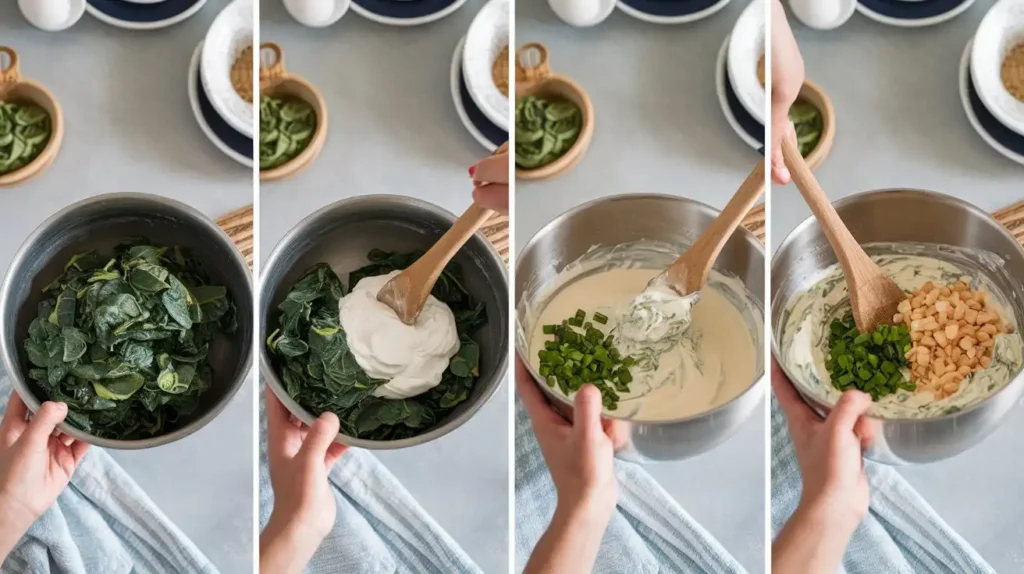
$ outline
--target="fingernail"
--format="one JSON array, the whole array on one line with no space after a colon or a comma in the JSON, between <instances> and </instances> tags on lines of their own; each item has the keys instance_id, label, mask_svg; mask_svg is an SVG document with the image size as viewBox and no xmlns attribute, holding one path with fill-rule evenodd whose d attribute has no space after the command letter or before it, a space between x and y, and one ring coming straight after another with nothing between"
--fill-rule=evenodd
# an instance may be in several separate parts
<instances>
[{"instance_id":1,"label":"fingernail","mask_svg":"<svg viewBox=\"0 0 1024 574\"><path fill-rule=\"evenodd\" d=\"M65 403L61 402L57 402L56 404L58 409L61 413L65 413L68 411L68 407Z\"/></svg>"},{"instance_id":2,"label":"fingernail","mask_svg":"<svg viewBox=\"0 0 1024 574\"><path fill-rule=\"evenodd\" d=\"M468 170L469 176L472 177L474 176L476 170L476 166L475 165L468 168Z\"/></svg>"}]
</instances>

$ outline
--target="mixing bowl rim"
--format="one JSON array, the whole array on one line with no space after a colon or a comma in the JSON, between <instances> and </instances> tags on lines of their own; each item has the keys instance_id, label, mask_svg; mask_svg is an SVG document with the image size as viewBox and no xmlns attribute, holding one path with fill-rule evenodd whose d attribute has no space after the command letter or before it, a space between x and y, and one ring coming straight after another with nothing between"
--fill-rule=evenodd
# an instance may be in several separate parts
<instances>
[{"instance_id":1,"label":"mixing bowl rim","mask_svg":"<svg viewBox=\"0 0 1024 574\"><path fill-rule=\"evenodd\" d=\"M929 200L947 201L972 214L988 220L994 224L1004 238L1014 245L1019 256L1024 262L1024 249L1007 229L990 214L977 206L960 198L939 192L916 188L901 188L897 187L862 191L836 200L831 203L837 212L848 204L863 201L866 196L907 194L920 196ZM1008 389L1024 380L1022 369L1003 387L975 404L952 413L931 417L914 418L910 417L883 417L872 414L863 415L871 419L894 423L919 423L951 420L980 408ZM812 408L816 405L823 409L831 410L834 406L818 398L804 388L798 379L794 378L784 361L779 347L783 329L776 330L772 324L771 329L771 356L778 364L789 381L805 402L813 403ZM775 250L772 257L771 276L776 272L776 265L779 260L779 254L796 241L796 236L817 223L813 213L803 220L790 231ZM774 295L770 294L769 323L773 323Z\"/></svg>"},{"instance_id":2,"label":"mixing bowl rim","mask_svg":"<svg viewBox=\"0 0 1024 574\"><path fill-rule=\"evenodd\" d=\"M233 261L239 270L248 270L248 266L230 238L214 221L193 207L175 199L161 195L141 192L115 192L91 196L68 205L49 216L34 229L23 241L9 264L0 287L0 316L13 316L10 307L14 280L12 270L23 266L29 255L28 249L59 222L86 207L111 201L127 200L147 202L177 210L186 215L188 225L199 225L213 231L229 252L228 259ZM242 366L232 380L228 391L206 414L171 432L144 439L133 440L111 439L96 436L71 426L65 421L56 426L59 431L74 438L99 447L127 450L141 450L165 445L185 438L199 431L221 414L244 384L252 370L252 337L240 339L242 347ZM5 329L0 334L0 359L13 385L30 412L36 413L42 404L35 395L22 373L22 367L15 341L8 340ZM252 278L250 272L243 272L244 282L252 300Z\"/></svg>"},{"instance_id":3,"label":"mixing bowl rim","mask_svg":"<svg viewBox=\"0 0 1024 574\"><path fill-rule=\"evenodd\" d=\"M307 228L315 222L327 217L338 208L358 208L366 206L400 205L417 209L444 219L450 225L455 223L456 216L445 208L428 201L414 197L394 194L370 194L345 198L328 204L307 215L292 227L275 245L261 268L260 281L256 300L258 308L262 307L264 295L270 297L270 290L277 288L281 285L270 285L268 270L284 265L282 261L286 247L294 243ZM471 420L493 396L502 385L507 374L508 354L507 350L500 353L494 376L489 387L461 413L447 421L413 437L387 441L362 439L339 432L335 438L335 442L354 447L372 450L392 450L425 444L449 434ZM260 371L270 389L287 410L305 424L312 425L316 419L309 411L300 405L287 393L271 361L261 334L266 331L269 312L260 317L260 328L255 330L260 338L259 359ZM490 248L484 250L486 254L486 263L498 270L507 294L508 282L505 264L493 247L484 239ZM504 344L508 346L508 326L501 330L504 337ZM476 385L485 382L478 378Z\"/></svg>"},{"instance_id":4,"label":"mixing bowl rim","mask_svg":"<svg viewBox=\"0 0 1024 574\"><path fill-rule=\"evenodd\" d=\"M546 224L530 238L517 257L515 277L519 277L522 256L529 252L543 238L574 215L603 203L641 199L665 200L677 202L700 209L715 218L720 214L720 210L700 201L677 195L658 193L624 193L597 198L565 210ZM763 361L761 374L755 378L745 390L728 401L712 409L676 419L649 421L622 417L602 411L602 418L648 425L669 425L696 421L729 409L750 394L762 388L768 372L767 363ZM575 405L569 398L548 388L530 361L529 350L520 348L518 335L515 339L515 348L517 357L523 364L537 385L544 394L571 408ZM754 247L756 252L765 258L765 246L756 236L741 224L733 233L741 233L745 241ZM766 321L766 305L762 302L762 322L761 345L758 349L763 355ZM517 334L522 328L517 310L521 300L517 295L513 309Z\"/></svg>"}]
</instances>

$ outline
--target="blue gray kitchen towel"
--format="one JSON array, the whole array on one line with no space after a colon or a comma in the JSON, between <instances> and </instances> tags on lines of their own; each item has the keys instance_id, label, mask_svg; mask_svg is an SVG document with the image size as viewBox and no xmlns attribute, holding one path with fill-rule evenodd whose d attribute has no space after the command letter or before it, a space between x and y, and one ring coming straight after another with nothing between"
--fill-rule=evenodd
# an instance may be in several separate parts
<instances>
[{"instance_id":1,"label":"blue gray kitchen towel","mask_svg":"<svg viewBox=\"0 0 1024 574\"><path fill-rule=\"evenodd\" d=\"M376 457L361 449L350 449L331 470L329 476L337 508L337 519L333 529L320 546L306 570L311 573L382 574L474 574L483 572L445 531L432 518ZM262 529L269 519L273 506L273 498L266 455L267 443L264 394L260 389L260 524Z\"/></svg>"},{"instance_id":2,"label":"blue gray kitchen towel","mask_svg":"<svg viewBox=\"0 0 1024 574\"><path fill-rule=\"evenodd\" d=\"M170 521L117 463L101 448L90 449L75 473L68 488L58 497L56 504L35 522L0 567L1 574L46 574L59 572L66 574L123 574L141 572L164 572L215 573L216 569L191 541ZM5 411L11 388L9 380L4 376L0 381L0 416Z\"/></svg>"},{"instance_id":3,"label":"blue gray kitchen towel","mask_svg":"<svg viewBox=\"0 0 1024 574\"><path fill-rule=\"evenodd\" d=\"M924 499L891 467L867 461L865 465L870 487L870 509L868 515L857 528L846 551L842 565L845 572L852 574L885 572L894 574L933 573L978 574L995 572L970 545L943 521ZM771 401L771 434L772 440L771 461L771 517L773 537L777 535L796 508L801 492L801 477L784 415L773 394Z\"/></svg>"},{"instance_id":4,"label":"blue gray kitchen towel","mask_svg":"<svg viewBox=\"0 0 1024 574\"><path fill-rule=\"evenodd\" d=\"M593 572L597 574L648 574L674 572L728 574L745 572L738 562L705 530L639 465L616 460L615 471L619 487L619 498L616 510L602 541ZM528 415L517 397L516 401L515 482L516 506L516 569L522 571L534 547L550 522L556 503L556 494L553 483L532 429Z\"/></svg>"}]
</instances>

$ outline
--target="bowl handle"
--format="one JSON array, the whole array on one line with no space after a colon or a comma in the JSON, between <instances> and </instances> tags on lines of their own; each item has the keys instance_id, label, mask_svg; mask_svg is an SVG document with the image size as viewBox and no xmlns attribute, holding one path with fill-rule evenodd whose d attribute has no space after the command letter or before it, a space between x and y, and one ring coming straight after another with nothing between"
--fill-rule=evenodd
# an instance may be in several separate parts
<instances>
[{"instance_id":1,"label":"bowl handle","mask_svg":"<svg viewBox=\"0 0 1024 574\"><path fill-rule=\"evenodd\" d=\"M21 81L21 77L19 72L18 57L14 49L6 46L0 46L0 84L14 84Z\"/></svg>"},{"instance_id":2,"label":"bowl handle","mask_svg":"<svg viewBox=\"0 0 1024 574\"><path fill-rule=\"evenodd\" d=\"M552 74L548 62L548 51L544 45L536 42L530 42L517 49L515 62L516 76L516 85L525 87L544 80Z\"/></svg>"},{"instance_id":3,"label":"bowl handle","mask_svg":"<svg viewBox=\"0 0 1024 574\"><path fill-rule=\"evenodd\" d=\"M261 89L265 87L264 84L269 84L277 81L286 75L284 64L284 57L282 48L277 43L271 42L265 42L260 45L260 70L259 75L260 79Z\"/></svg>"}]
</instances>

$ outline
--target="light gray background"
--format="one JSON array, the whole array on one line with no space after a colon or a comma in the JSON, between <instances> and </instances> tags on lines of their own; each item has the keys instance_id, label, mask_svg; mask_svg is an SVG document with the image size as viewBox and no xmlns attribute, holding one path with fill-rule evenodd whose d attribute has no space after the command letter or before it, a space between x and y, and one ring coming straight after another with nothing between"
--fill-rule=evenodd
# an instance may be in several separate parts
<instances>
[{"instance_id":1,"label":"light gray background","mask_svg":"<svg viewBox=\"0 0 1024 574\"><path fill-rule=\"evenodd\" d=\"M792 22L805 62L807 75L829 94L836 110L837 131L833 149L815 175L831 199L873 189L904 187L927 189L963 198L990 212L1024 199L1024 168L990 149L968 123L958 94L958 65L964 48L992 1L980 0L964 14L942 25L916 30L889 27L857 14L837 31L818 32ZM1024 474L1024 449L1019 438L1024 434L1024 413L1018 411L998 430L978 446L950 460L899 470L922 495L999 572L1018 572L1024 568L1024 505L1019 494ZM771 198L771 244L776 248L795 226L811 214L794 186L773 186Z\"/></svg>"},{"instance_id":2,"label":"light gray background","mask_svg":"<svg viewBox=\"0 0 1024 574\"><path fill-rule=\"evenodd\" d=\"M716 15L689 25L661 26L636 20L618 11L597 27L579 30L560 22L543 0L516 0L516 43L539 41L548 47L551 70L571 77L589 93L595 110L595 133L587 153L573 172L546 182L517 182L515 236L517 250L521 250L532 236L557 215L581 203L605 196L633 192L668 193L692 198L721 209L761 156L734 133L721 112L714 85L716 59L719 49L747 2L736 0ZM759 409L728 442L710 452L687 461L650 465L646 468L673 497L751 572L764 572L765 500L765 417Z\"/></svg>"},{"instance_id":3,"label":"light gray background","mask_svg":"<svg viewBox=\"0 0 1024 574\"><path fill-rule=\"evenodd\" d=\"M293 179L260 185L260 256L265 259L284 234L307 215L330 203L354 196L381 193L409 195L427 200L459 215L471 204L471 189L467 168L488 153L470 136L458 119L449 90L449 71L455 46L484 2L472 0L446 19L420 27L398 28L374 24L351 11L328 29L307 29L292 20L279 0L261 1L261 40L279 43L284 50L286 69L308 80L321 91L330 114L326 146L312 167ZM375 453L437 521L488 574L508 571L508 499L509 493L508 386L503 385L471 421L445 437L411 449Z\"/></svg>"},{"instance_id":4,"label":"light gray background","mask_svg":"<svg viewBox=\"0 0 1024 574\"><path fill-rule=\"evenodd\" d=\"M122 191L148 192L178 198L214 219L253 202L251 171L224 156L205 137L193 118L186 91L188 65L194 49L226 0L212 0L190 19L165 30L135 33L111 27L86 14L75 26L59 34L35 30L21 15L15 2L0 2L0 44L11 46L19 53L22 75L48 86L62 105L65 118L65 136L59 157L46 173L25 185L0 190L0 262L6 267L25 237L49 215L75 201L98 194ZM252 572L253 488L253 391L251 381L241 389L224 412L205 429L176 443L146 451L109 451L177 526L225 573Z\"/></svg>"}]
</instances>

